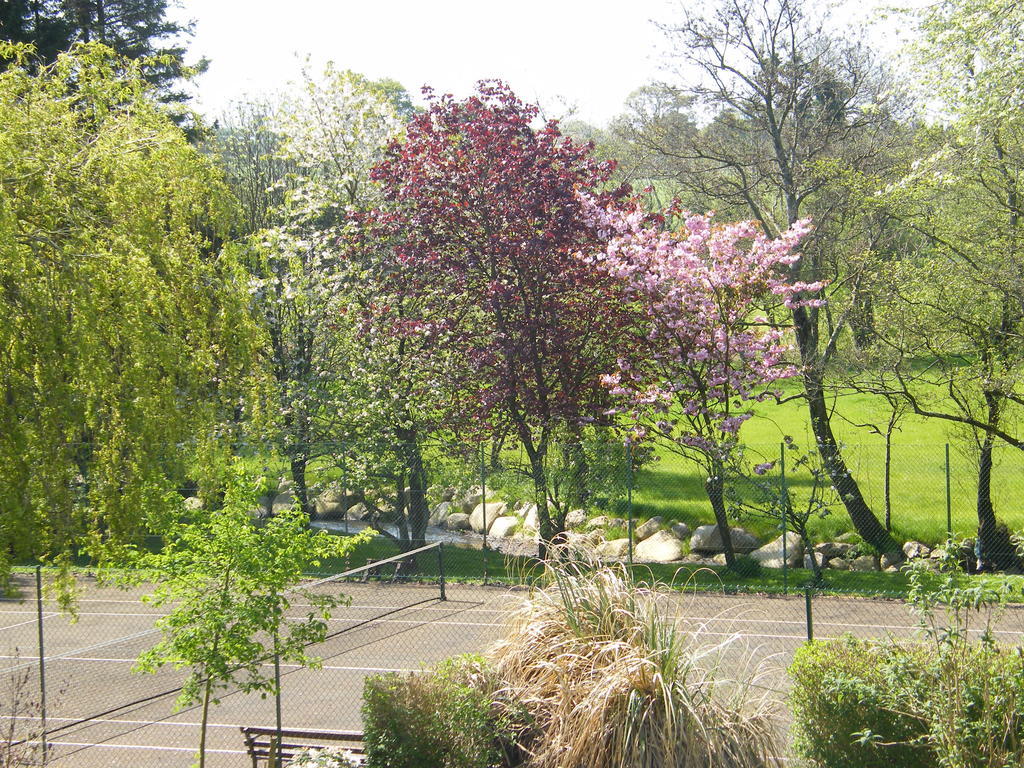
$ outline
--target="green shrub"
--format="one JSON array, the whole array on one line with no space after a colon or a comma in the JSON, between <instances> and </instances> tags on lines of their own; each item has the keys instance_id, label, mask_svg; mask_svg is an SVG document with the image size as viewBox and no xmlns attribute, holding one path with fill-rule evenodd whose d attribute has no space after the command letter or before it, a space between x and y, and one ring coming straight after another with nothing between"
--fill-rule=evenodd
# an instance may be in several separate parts
<instances>
[{"instance_id":1,"label":"green shrub","mask_svg":"<svg viewBox=\"0 0 1024 768\"><path fill-rule=\"evenodd\" d=\"M759 576L762 571L762 567L761 563L749 555L737 555L731 567L732 572L743 578L753 578Z\"/></svg>"},{"instance_id":2,"label":"green shrub","mask_svg":"<svg viewBox=\"0 0 1024 768\"><path fill-rule=\"evenodd\" d=\"M794 684L790 699L794 722L794 749L797 755L826 768L880 768L940 766L944 768L1019 768L1024 765L1024 661L1019 652L989 644L900 644L848 639L811 643L797 651L790 670Z\"/></svg>"},{"instance_id":3,"label":"green shrub","mask_svg":"<svg viewBox=\"0 0 1024 768\"><path fill-rule=\"evenodd\" d=\"M500 739L504 730L494 715L485 684L480 681L488 673L478 657L457 657L432 670L405 675L390 673L368 678L364 686L362 707L368 768L484 768L501 763L502 752Z\"/></svg>"},{"instance_id":4,"label":"green shrub","mask_svg":"<svg viewBox=\"0 0 1024 768\"><path fill-rule=\"evenodd\" d=\"M845 638L835 641L817 641L800 647L789 670L794 683L789 703L794 720L793 746L796 754L818 765L830 768L925 768L934 764L931 750L921 742L928 729L922 719L906 713L899 700L912 686L914 672L909 653L899 646L885 646Z\"/></svg>"}]
</instances>

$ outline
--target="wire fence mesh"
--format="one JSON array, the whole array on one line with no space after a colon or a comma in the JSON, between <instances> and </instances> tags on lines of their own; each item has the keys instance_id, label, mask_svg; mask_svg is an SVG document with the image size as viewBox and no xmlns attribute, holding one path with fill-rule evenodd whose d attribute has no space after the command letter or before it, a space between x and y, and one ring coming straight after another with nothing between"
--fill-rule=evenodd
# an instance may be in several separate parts
<instances>
[{"instance_id":1,"label":"wire fence mesh","mask_svg":"<svg viewBox=\"0 0 1024 768\"><path fill-rule=\"evenodd\" d=\"M588 557L630 565L635 579L669 584L675 591L667 612L702 642L720 643L736 668L748 669L781 703L790 685L786 670L796 649L813 637L908 638L920 630L920 617L907 605L907 561L936 561L948 534L978 538L979 460L974 453L951 446L844 446L843 457L880 523L889 530L899 549L880 553L858 537L842 502L813 461L787 444L746 447L745 463L757 471L726 473L723 498L739 563L726 569L708 491L707 468L688 456L646 454L615 443L551 447L545 502L554 530L569 530L561 539ZM276 728L280 707L282 728L312 731L359 730L363 680L384 672L410 672L458 653L483 651L499 638L527 586L543 581L544 565L537 560L542 513L530 460L515 448L484 446L425 446L419 485L412 485L400 464L375 474L357 467L352 451L338 443L309 463L303 483L313 525L343 535L372 526L379 534L342 563L329 563L304 586L316 592L349 595L352 603L333 612L326 639L308 650L322 661L319 670L280 663L279 699L230 688L220 691L210 717L209 766L248 765L240 727ZM186 671L169 667L145 676L133 671L136 658L156 641L158 611L139 601L145 589L103 589L86 575L79 576L77 622L60 613L49 595L38 601L33 572L19 572L14 597L0 602L5 701L2 722L7 753L39 761L44 729L48 761L56 765L189 765L196 749L199 714L195 704L174 708ZM989 497L996 519L1012 531L1024 528L1024 511L1019 510L1022 457L1000 450L994 458ZM268 476L267 492L253 516L264 516L301 499L286 458L252 455L253 467ZM999 644L1020 645L1024 628L1020 586L1012 581L1011 604L996 615L991 631ZM785 510L808 510L804 537L795 532ZM966 571L978 567L978 545L969 541L961 556ZM787 709L780 704L780 728L787 728ZM812 551L820 573L809 567ZM413 557L400 551L422 547Z\"/></svg>"}]
</instances>

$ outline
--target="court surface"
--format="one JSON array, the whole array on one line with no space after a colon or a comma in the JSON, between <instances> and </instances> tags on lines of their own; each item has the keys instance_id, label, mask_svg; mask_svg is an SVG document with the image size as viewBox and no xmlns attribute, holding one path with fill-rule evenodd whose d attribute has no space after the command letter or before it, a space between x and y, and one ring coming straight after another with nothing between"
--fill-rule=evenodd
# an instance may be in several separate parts
<instances>
[{"instance_id":1,"label":"court surface","mask_svg":"<svg viewBox=\"0 0 1024 768\"><path fill-rule=\"evenodd\" d=\"M50 765L82 768L192 765L198 740L200 711L197 705L174 711L183 671L166 668L153 675L131 671L136 657L160 638L153 625L159 613L138 600L145 590L129 591L98 587L86 578L78 603L78 623L72 623L49 602L43 605ZM527 592L522 589L449 584L445 602L434 585L398 585L369 582L326 586L352 596L352 605L334 611L327 642L310 650L323 660L320 670L281 665L283 725L287 728L336 730L361 729L360 698L364 677L386 671L412 671L457 653L483 651L500 637L507 620ZM786 689L785 670L796 648L807 639L804 596L776 597L699 593L673 596L665 604L702 647L718 646L723 673L755 677L758 685L781 701ZM20 595L0 602L0 677L6 687L0 721L5 733L23 734L38 727L38 642L34 588L24 576ZM816 597L813 604L813 628L817 639L849 633L859 637L910 636L917 621L900 601ZM239 726L274 726L274 699L227 689L211 712L207 754L210 768L248 765ZM1000 618L996 637L1009 644L1020 644L1024 616L1015 608Z\"/></svg>"}]
</instances>

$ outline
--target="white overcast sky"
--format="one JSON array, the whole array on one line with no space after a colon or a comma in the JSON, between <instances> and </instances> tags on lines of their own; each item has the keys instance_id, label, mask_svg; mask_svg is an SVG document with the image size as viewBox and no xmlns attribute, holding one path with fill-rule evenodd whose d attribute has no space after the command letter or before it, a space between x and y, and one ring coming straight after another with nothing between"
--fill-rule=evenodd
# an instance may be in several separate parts
<instances>
[{"instance_id":1,"label":"white overcast sky","mask_svg":"<svg viewBox=\"0 0 1024 768\"><path fill-rule=\"evenodd\" d=\"M468 95L477 79L500 78L508 82L523 100L538 102L553 116L563 116L571 105L579 118L602 125L621 110L625 98L634 89L666 74L660 67L665 50L664 37L653 22L677 19L681 2L704 2L695 0L279 0L179 0L175 16L195 20L195 35L190 44L192 59L201 55L211 58L210 69L198 79L196 106L210 118L219 115L232 100L281 90L299 78L303 60L308 54L316 71L326 60L374 78L389 77L399 81L416 97L422 85L460 96ZM837 2L839 15L857 26L874 0ZM883 47L891 42L884 26L871 34Z\"/></svg>"}]
</instances>

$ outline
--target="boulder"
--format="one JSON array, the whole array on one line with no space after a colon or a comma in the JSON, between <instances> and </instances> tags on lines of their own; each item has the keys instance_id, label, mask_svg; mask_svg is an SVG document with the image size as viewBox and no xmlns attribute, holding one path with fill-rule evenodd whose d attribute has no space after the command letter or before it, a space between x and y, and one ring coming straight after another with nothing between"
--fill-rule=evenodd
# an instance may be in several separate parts
<instances>
[{"instance_id":1,"label":"boulder","mask_svg":"<svg viewBox=\"0 0 1024 768\"><path fill-rule=\"evenodd\" d=\"M621 538L603 542L598 545L597 552L598 556L602 558L613 559L623 559L628 556L629 548L629 538Z\"/></svg>"},{"instance_id":2,"label":"boulder","mask_svg":"<svg viewBox=\"0 0 1024 768\"><path fill-rule=\"evenodd\" d=\"M662 528L663 522L663 518L659 516L651 518L645 522L635 527L634 534L635 540L639 542L647 539L652 536Z\"/></svg>"},{"instance_id":3,"label":"boulder","mask_svg":"<svg viewBox=\"0 0 1024 768\"><path fill-rule=\"evenodd\" d=\"M522 509L523 528L535 532L539 529L538 511L536 503L529 503Z\"/></svg>"},{"instance_id":4,"label":"boulder","mask_svg":"<svg viewBox=\"0 0 1024 768\"><path fill-rule=\"evenodd\" d=\"M460 512L453 512L447 516L443 522L443 526L449 530L471 530L470 519L470 515Z\"/></svg>"},{"instance_id":5,"label":"boulder","mask_svg":"<svg viewBox=\"0 0 1024 768\"><path fill-rule=\"evenodd\" d=\"M709 553L715 553L722 552L722 539L717 525L705 525L697 527L692 536L690 542L691 551ZM753 535L741 528L731 528L730 533L734 552L738 554L746 554L752 552L761 546L761 542Z\"/></svg>"},{"instance_id":6,"label":"boulder","mask_svg":"<svg viewBox=\"0 0 1024 768\"><path fill-rule=\"evenodd\" d=\"M684 546L682 541L674 536L671 532L662 530L654 533L639 543L634 549L634 559L643 562L670 562L682 559Z\"/></svg>"},{"instance_id":7,"label":"boulder","mask_svg":"<svg viewBox=\"0 0 1024 768\"><path fill-rule=\"evenodd\" d=\"M203 501L199 498L194 496L190 496L183 499L183 506L188 511L195 512L203 509Z\"/></svg>"},{"instance_id":8,"label":"boulder","mask_svg":"<svg viewBox=\"0 0 1024 768\"><path fill-rule=\"evenodd\" d=\"M854 548L853 544L841 542L824 542L815 546L815 552L826 560L837 558L845 558Z\"/></svg>"},{"instance_id":9,"label":"boulder","mask_svg":"<svg viewBox=\"0 0 1024 768\"><path fill-rule=\"evenodd\" d=\"M813 570L814 564L812 561L812 556L810 553L806 553L803 558L803 568L810 570ZM818 564L819 568L823 566L820 557L818 559Z\"/></svg>"},{"instance_id":10,"label":"boulder","mask_svg":"<svg viewBox=\"0 0 1024 768\"><path fill-rule=\"evenodd\" d=\"M346 518L350 520L361 521L367 520L370 516L370 511L364 503L360 502L350 506L346 512Z\"/></svg>"},{"instance_id":11,"label":"boulder","mask_svg":"<svg viewBox=\"0 0 1024 768\"><path fill-rule=\"evenodd\" d=\"M277 495L294 492L294 481L290 479L282 477L279 481L276 493Z\"/></svg>"},{"instance_id":12,"label":"boulder","mask_svg":"<svg viewBox=\"0 0 1024 768\"><path fill-rule=\"evenodd\" d=\"M271 506L271 513L275 515L288 510L295 506L297 502L295 497L290 490L285 492L277 494L273 499Z\"/></svg>"},{"instance_id":13,"label":"boulder","mask_svg":"<svg viewBox=\"0 0 1024 768\"><path fill-rule=\"evenodd\" d=\"M882 554L879 560L879 567L881 570L888 571L893 568L898 569L899 565L904 561L904 555L902 551L894 551Z\"/></svg>"},{"instance_id":14,"label":"boulder","mask_svg":"<svg viewBox=\"0 0 1024 768\"><path fill-rule=\"evenodd\" d=\"M773 568L782 568L786 564L792 568L798 568L803 564L804 548L802 539L793 532L785 532L785 563L783 558L783 534L771 542L752 552L751 557L761 563L764 567Z\"/></svg>"},{"instance_id":15,"label":"boulder","mask_svg":"<svg viewBox=\"0 0 1024 768\"><path fill-rule=\"evenodd\" d=\"M907 559L911 559L928 557L931 552L931 548L920 542L911 540L904 543L902 550L904 555Z\"/></svg>"},{"instance_id":16,"label":"boulder","mask_svg":"<svg viewBox=\"0 0 1024 768\"><path fill-rule=\"evenodd\" d=\"M834 570L847 571L851 570L851 562L843 558L833 558L828 561L827 567Z\"/></svg>"},{"instance_id":17,"label":"boulder","mask_svg":"<svg viewBox=\"0 0 1024 768\"><path fill-rule=\"evenodd\" d=\"M608 527L611 525L610 520L614 519L605 515L601 515L590 519L586 522L585 526L587 530L591 530Z\"/></svg>"},{"instance_id":18,"label":"boulder","mask_svg":"<svg viewBox=\"0 0 1024 768\"><path fill-rule=\"evenodd\" d=\"M852 531L848 531L840 535L836 538L836 541L841 543L858 544L861 540L858 534Z\"/></svg>"},{"instance_id":19,"label":"boulder","mask_svg":"<svg viewBox=\"0 0 1024 768\"><path fill-rule=\"evenodd\" d=\"M494 520L506 514L507 508L505 502L495 501L488 501L485 503L482 502L475 507L470 515L470 524L473 531L482 534L488 531Z\"/></svg>"},{"instance_id":20,"label":"boulder","mask_svg":"<svg viewBox=\"0 0 1024 768\"><path fill-rule=\"evenodd\" d=\"M930 559L934 560L938 560L942 559L946 557L946 549L938 547L931 551L929 555Z\"/></svg>"},{"instance_id":21,"label":"boulder","mask_svg":"<svg viewBox=\"0 0 1024 768\"><path fill-rule=\"evenodd\" d=\"M573 529L581 527L587 522L587 514L585 510L581 509L577 509L568 512L565 518L565 525L567 529Z\"/></svg>"},{"instance_id":22,"label":"boulder","mask_svg":"<svg viewBox=\"0 0 1024 768\"><path fill-rule=\"evenodd\" d=\"M451 502L454 500L456 493L456 488L449 486L444 488L440 492L440 501Z\"/></svg>"},{"instance_id":23,"label":"boulder","mask_svg":"<svg viewBox=\"0 0 1024 768\"><path fill-rule=\"evenodd\" d=\"M870 571L874 571L878 569L877 563L875 557L871 555L863 555L856 558L850 562L850 569L854 571L860 571L865 572Z\"/></svg>"},{"instance_id":24,"label":"boulder","mask_svg":"<svg viewBox=\"0 0 1024 768\"><path fill-rule=\"evenodd\" d=\"M435 506L432 511L428 520L428 525L433 526L440 526L447 517L456 510L450 501L442 501Z\"/></svg>"},{"instance_id":25,"label":"boulder","mask_svg":"<svg viewBox=\"0 0 1024 768\"><path fill-rule=\"evenodd\" d=\"M475 486L466 490L459 498L459 505L462 511L468 514L472 512L484 499L483 489L479 486Z\"/></svg>"},{"instance_id":26,"label":"boulder","mask_svg":"<svg viewBox=\"0 0 1024 768\"><path fill-rule=\"evenodd\" d=\"M489 535L495 538L507 538L512 537L516 529L520 524L519 519L511 515L507 515L496 518L490 526Z\"/></svg>"},{"instance_id":27,"label":"boulder","mask_svg":"<svg viewBox=\"0 0 1024 768\"><path fill-rule=\"evenodd\" d=\"M670 528L671 532L678 538L685 541L690 538L692 532L689 526L686 523L678 522L672 524Z\"/></svg>"},{"instance_id":28,"label":"boulder","mask_svg":"<svg viewBox=\"0 0 1024 768\"><path fill-rule=\"evenodd\" d=\"M249 514L256 519L264 519L270 515L271 509L273 502L273 497L266 495L262 495L257 501L257 507Z\"/></svg>"}]
</instances>

